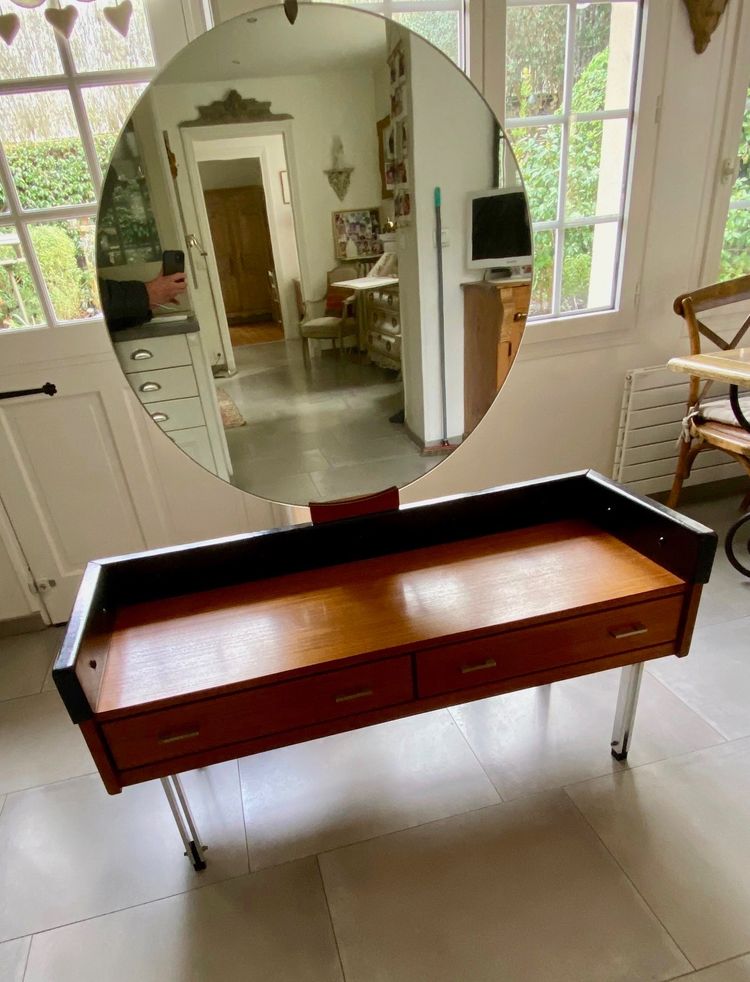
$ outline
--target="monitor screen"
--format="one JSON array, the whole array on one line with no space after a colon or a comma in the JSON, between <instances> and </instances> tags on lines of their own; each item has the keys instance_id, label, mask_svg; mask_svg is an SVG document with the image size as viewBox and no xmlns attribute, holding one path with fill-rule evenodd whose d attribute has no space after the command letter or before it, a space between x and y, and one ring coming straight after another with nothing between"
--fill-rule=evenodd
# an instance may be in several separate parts
<instances>
[{"instance_id":1,"label":"monitor screen","mask_svg":"<svg viewBox=\"0 0 750 982\"><path fill-rule=\"evenodd\" d=\"M524 193L520 190L506 193L498 193L475 197L472 201L471 224L472 260L476 262L497 260L499 265L505 258L527 257L531 255L531 238L526 200Z\"/></svg>"}]
</instances>

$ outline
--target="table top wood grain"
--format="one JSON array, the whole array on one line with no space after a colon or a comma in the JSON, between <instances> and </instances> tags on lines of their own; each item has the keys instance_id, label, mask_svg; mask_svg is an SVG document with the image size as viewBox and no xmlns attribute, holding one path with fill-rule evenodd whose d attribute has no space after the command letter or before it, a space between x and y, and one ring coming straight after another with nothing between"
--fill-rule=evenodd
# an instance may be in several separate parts
<instances>
[{"instance_id":1,"label":"table top wood grain","mask_svg":"<svg viewBox=\"0 0 750 982\"><path fill-rule=\"evenodd\" d=\"M682 591L685 582L598 527L577 520L561 521L263 580L124 607L117 612L96 710L97 717L104 718L141 706L150 708L337 667L477 636L510 626L517 627Z\"/></svg>"}]
</instances>

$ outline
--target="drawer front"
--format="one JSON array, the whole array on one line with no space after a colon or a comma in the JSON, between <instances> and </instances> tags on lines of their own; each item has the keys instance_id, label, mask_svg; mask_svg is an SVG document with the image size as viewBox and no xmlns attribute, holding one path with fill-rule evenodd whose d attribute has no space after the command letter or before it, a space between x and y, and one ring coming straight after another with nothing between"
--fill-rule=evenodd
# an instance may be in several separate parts
<instances>
[{"instance_id":1,"label":"drawer front","mask_svg":"<svg viewBox=\"0 0 750 982\"><path fill-rule=\"evenodd\" d=\"M376 334L369 334L369 350L384 354L394 359L400 359L401 353L401 337L392 337Z\"/></svg>"},{"instance_id":2,"label":"drawer front","mask_svg":"<svg viewBox=\"0 0 750 982\"><path fill-rule=\"evenodd\" d=\"M230 744L269 734L407 701L414 697L410 656L403 656L351 668L324 673L307 678L228 695L104 724L102 728L117 766L124 769Z\"/></svg>"},{"instance_id":3,"label":"drawer front","mask_svg":"<svg viewBox=\"0 0 750 982\"><path fill-rule=\"evenodd\" d=\"M455 691L527 674L553 667L618 654L676 639L683 603L682 595L554 622L424 651L417 654L417 687L420 698Z\"/></svg>"},{"instance_id":4,"label":"drawer front","mask_svg":"<svg viewBox=\"0 0 750 982\"><path fill-rule=\"evenodd\" d=\"M401 331L400 321L398 316L392 314L376 313L372 315L371 326L372 331L393 335L395 336L400 335Z\"/></svg>"},{"instance_id":5,"label":"drawer front","mask_svg":"<svg viewBox=\"0 0 750 982\"><path fill-rule=\"evenodd\" d=\"M128 381L142 403L147 405L154 402L160 402L171 399L187 398L198 395L197 384L192 366L186 366L134 373L128 375Z\"/></svg>"},{"instance_id":6,"label":"drawer front","mask_svg":"<svg viewBox=\"0 0 750 982\"><path fill-rule=\"evenodd\" d=\"M154 420L166 432L194 427L200 427L205 425L205 421L202 407L199 397L188 398L149 403L148 410Z\"/></svg>"},{"instance_id":7,"label":"drawer front","mask_svg":"<svg viewBox=\"0 0 750 982\"><path fill-rule=\"evenodd\" d=\"M127 341L115 342L115 351L123 371L127 374L134 372L179 366L191 365L191 359L186 338L180 334L171 336L147 338L135 341Z\"/></svg>"}]
</instances>

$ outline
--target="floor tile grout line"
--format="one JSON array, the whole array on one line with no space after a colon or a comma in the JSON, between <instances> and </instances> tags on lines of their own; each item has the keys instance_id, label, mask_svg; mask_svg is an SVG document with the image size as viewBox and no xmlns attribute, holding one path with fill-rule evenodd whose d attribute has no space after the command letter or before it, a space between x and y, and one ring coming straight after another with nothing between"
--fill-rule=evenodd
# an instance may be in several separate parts
<instances>
[{"instance_id":1,"label":"floor tile grout line","mask_svg":"<svg viewBox=\"0 0 750 982\"><path fill-rule=\"evenodd\" d=\"M559 789L567 792L567 788L571 788L608 777L620 777L647 767L683 759L692 755L706 754L719 748L726 747L745 741L750 741L750 735L730 739L726 737L714 744L643 762L639 764L633 764L629 762L622 762L622 766L615 770L597 776L584 778L576 781L568 781Z\"/></svg>"},{"instance_id":2,"label":"floor tile grout line","mask_svg":"<svg viewBox=\"0 0 750 982\"><path fill-rule=\"evenodd\" d=\"M564 787L563 791L578 813L627 880L631 884L632 888L667 935L690 967L690 971L682 976L695 972L696 968L688 956L642 893L621 863L575 800Z\"/></svg>"},{"instance_id":3,"label":"floor tile grout line","mask_svg":"<svg viewBox=\"0 0 750 982\"><path fill-rule=\"evenodd\" d=\"M658 676L649 671L649 675L653 683L655 683L664 690L679 701L688 712L698 717L700 721L706 725L718 736L724 741L732 739L721 731L716 725L701 714L700 711L689 705L681 695L673 690L666 681L664 681Z\"/></svg>"},{"instance_id":4,"label":"floor tile grout line","mask_svg":"<svg viewBox=\"0 0 750 982\"><path fill-rule=\"evenodd\" d=\"M193 894L199 891L240 879L244 876L253 876L257 874L251 872L235 874L200 885L153 898L100 913L82 917L33 932L32 934L23 934L1 940L0 944L21 940L27 937L31 938L32 944L36 937L80 924L112 916L160 902L174 899L178 897Z\"/></svg>"},{"instance_id":5,"label":"floor tile grout line","mask_svg":"<svg viewBox=\"0 0 750 982\"><path fill-rule=\"evenodd\" d=\"M241 806L243 823L243 831L246 853L248 874L253 872L251 865L248 837L248 828L246 816L242 780L240 769L240 757L235 762L237 766L237 773Z\"/></svg>"},{"instance_id":6,"label":"floor tile grout line","mask_svg":"<svg viewBox=\"0 0 750 982\"><path fill-rule=\"evenodd\" d=\"M745 957L750 955L750 950L732 955L726 958L694 970L696 972L703 972ZM694 973L688 972L673 977L663 982L677 982L681 979L689 978Z\"/></svg>"},{"instance_id":7,"label":"floor tile grout line","mask_svg":"<svg viewBox=\"0 0 750 982\"><path fill-rule=\"evenodd\" d=\"M498 796L500 802L505 802L506 800L485 768L471 743L462 728L458 723L452 712L452 707L447 707L449 718L468 748L487 779L490 785Z\"/></svg>"},{"instance_id":8,"label":"floor tile grout line","mask_svg":"<svg viewBox=\"0 0 750 982\"><path fill-rule=\"evenodd\" d=\"M336 932L334 920L326 888L325 881L320 863L319 855L316 854L315 861L327 911L339 963L342 982L346 982L346 974L344 969L339 940Z\"/></svg>"},{"instance_id":9,"label":"floor tile grout line","mask_svg":"<svg viewBox=\"0 0 750 982\"><path fill-rule=\"evenodd\" d=\"M27 949L22 973L21 978L21 982L24 982L27 972L30 959L31 949L34 938L34 934L29 936L29 943Z\"/></svg>"},{"instance_id":10,"label":"floor tile grout line","mask_svg":"<svg viewBox=\"0 0 750 982\"><path fill-rule=\"evenodd\" d=\"M77 775L73 775L44 783L22 788L0 792L7 797L33 791L37 791L47 787L51 787L72 781L94 776L99 772L95 769Z\"/></svg>"}]
</instances>

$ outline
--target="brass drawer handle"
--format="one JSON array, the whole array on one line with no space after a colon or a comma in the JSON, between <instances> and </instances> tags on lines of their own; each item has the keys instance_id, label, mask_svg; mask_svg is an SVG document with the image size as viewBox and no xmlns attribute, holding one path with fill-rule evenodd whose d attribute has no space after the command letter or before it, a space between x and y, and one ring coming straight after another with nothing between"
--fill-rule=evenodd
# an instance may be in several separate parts
<instances>
[{"instance_id":1,"label":"brass drawer handle","mask_svg":"<svg viewBox=\"0 0 750 982\"><path fill-rule=\"evenodd\" d=\"M636 624L627 629L609 628L608 633L615 639L623 639L648 633L648 628L640 624Z\"/></svg>"},{"instance_id":2,"label":"brass drawer handle","mask_svg":"<svg viewBox=\"0 0 750 982\"><path fill-rule=\"evenodd\" d=\"M161 385L159 383L152 381L148 381L150 382L145 382L139 386L139 391L144 393L149 392L158 391L161 389Z\"/></svg>"},{"instance_id":3,"label":"brass drawer handle","mask_svg":"<svg viewBox=\"0 0 750 982\"><path fill-rule=\"evenodd\" d=\"M484 662L479 664L462 666L460 670L462 674L468 674L473 672L496 668L496 661L490 657Z\"/></svg>"},{"instance_id":4,"label":"brass drawer handle","mask_svg":"<svg viewBox=\"0 0 750 982\"><path fill-rule=\"evenodd\" d=\"M154 357L152 352L146 349L138 349L131 354L131 360L143 360L150 359Z\"/></svg>"},{"instance_id":5,"label":"brass drawer handle","mask_svg":"<svg viewBox=\"0 0 750 982\"><path fill-rule=\"evenodd\" d=\"M336 696L334 701L337 703L344 703L368 697L373 695L373 689L364 689L354 693Z\"/></svg>"},{"instance_id":6,"label":"brass drawer handle","mask_svg":"<svg viewBox=\"0 0 750 982\"><path fill-rule=\"evenodd\" d=\"M165 422L169 420L168 414L161 412L156 412L151 414L150 414L152 418L155 422L160 423Z\"/></svg>"},{"instance_id":7,"label":"brass drawer handle","mask_svg":"<svg viewBox=\"0 0 750 982\"><path fill-rule=\"evenodd\" d=\"M164 737L158 737L158 744L168 744L182 741L198 737L200 732L199 728L185 733Z\"/></svg>"}]
</instances>

